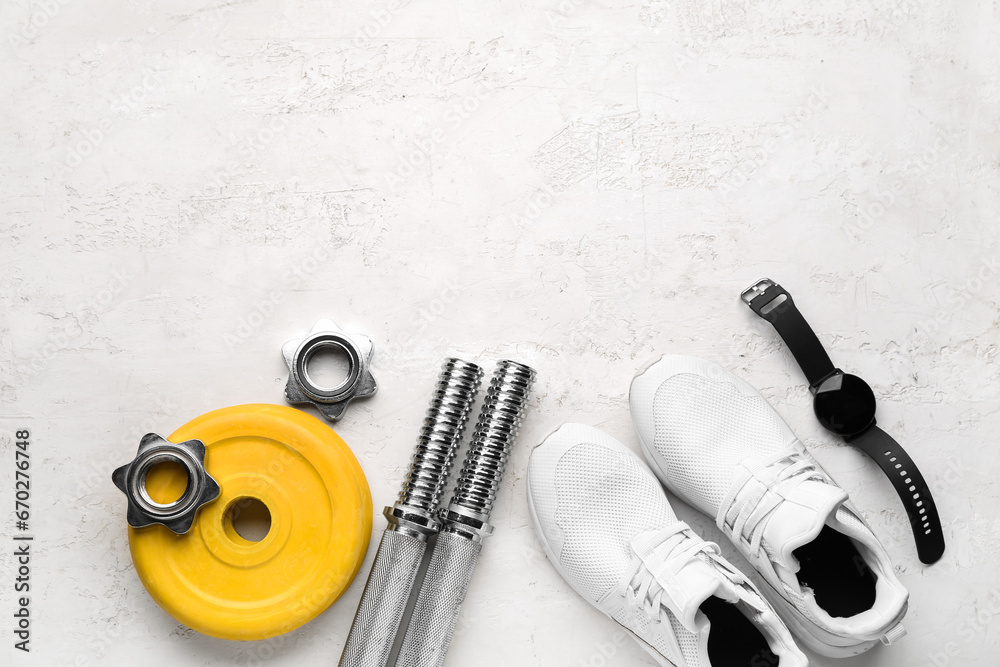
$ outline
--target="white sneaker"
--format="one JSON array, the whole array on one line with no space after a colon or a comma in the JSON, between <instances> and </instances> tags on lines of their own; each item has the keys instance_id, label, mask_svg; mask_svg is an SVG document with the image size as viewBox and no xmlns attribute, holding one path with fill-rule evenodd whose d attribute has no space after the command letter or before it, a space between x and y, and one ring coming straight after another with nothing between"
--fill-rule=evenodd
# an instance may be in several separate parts
<instances>
[{"instance_id":1,"label":"white sneaker","mask_svg":"<svg viewBox=\"0 0 1000 667\"><path fill-rule=\"evenodd\" d=\"M811 649L830 657L844 657L864 652L880 641L889 644L906 634L900 623L906 612L908 593L896 576L886 552L856 509L848 501L848 496L805 449L771 405L752 386L721 367L694 357L668 354L639 374L631 383L630 402L632 417L649 464L668 489L711 517L767 582L764 592L792 631Z\"/></svg>"},{"instance_id":2,"label":"white sneaker","mask_svg":"<svg viewBox=\"0 0 1000 667\"><path fill-rule=\"evenodd\" d=\"M565 424L532 451L528 468L528 501L533 523L550 561L578 594L625 628L660 665L671 667L802 667L809 664L778 616L750 581L718 555L718 547L699 538L675 516L658 481L638 457L613 438L587 425Z\"/></svg>"}]
</instances>

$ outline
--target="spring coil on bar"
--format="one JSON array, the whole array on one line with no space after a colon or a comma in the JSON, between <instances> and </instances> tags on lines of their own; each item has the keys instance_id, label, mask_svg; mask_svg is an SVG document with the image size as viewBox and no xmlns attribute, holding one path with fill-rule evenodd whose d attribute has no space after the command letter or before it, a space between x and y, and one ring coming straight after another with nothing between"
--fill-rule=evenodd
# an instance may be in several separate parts
<instances>
[{"instance_id":1,"label":"spring coil on bar","mask_svg":"<svg viewBox=\"0 0 1000 667\"><path fill-rule=\"evenodd\" d=\"M431 512L437 509L455 457L458 445L471 411L484 371L477 365L454 358L448 358L444 363L414 451L411 464L399 496L399 504Z\"/></svg>"},{"instance_id":2,"label":"spring coil on bar","mask_svg":"<svg viewBox=\"0 0 1000 667\"><path fill-rule=\"evenodd\" d=\"M522 420L528 394L536 372L528 366L509 360L499 362L488 389L451 503L488 517L492 510L509 455L510 449Z\"/></svg>"}]
</instances>

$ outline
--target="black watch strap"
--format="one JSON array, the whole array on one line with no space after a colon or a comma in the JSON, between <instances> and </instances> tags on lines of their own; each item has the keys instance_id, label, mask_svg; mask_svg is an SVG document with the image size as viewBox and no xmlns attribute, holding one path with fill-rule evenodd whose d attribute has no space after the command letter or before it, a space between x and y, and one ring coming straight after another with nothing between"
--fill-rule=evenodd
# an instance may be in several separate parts
<instances>
[{"instance_id":1,"label":"black watch strap","mask_svg":"<svg viewBox=\"0 0 1000 667\"><path fill-rule=\"evenodd\" d=\"M863 433L847 441L860 448L879 465L893 485L905 507L914 536L919 559L926 564L934 563L941 558L945 549L945 542L938 512L928 485L914 462L901 446L878 426L874 425Z\"/></svg>"},{"instance_id":2,"label":"black watch strap","mask_svg":"<svg viewBox=\"0 0 1000 667\"><path fill-rule=\"evenodd\" d=\"M791 295L779 285L768 279L762 279L743 292L740 297L755 313L772 324L788 347L805 375L812 389L814 390L837 369L813 331L795 305Z\"/></svg>"},{"instance_id":3,"label":"black watch strap","mask_svg":"<svg viewBox=\"0 0 1000 667\"><path fill-rule=\"evenodd\" d=\"M936 562L944 553L945 543L939 515L928 485L912 459L899 444L877 426L875 421L876 403L872 390L862 379L844 373L835 367L812 330L797 309L787 291L769 279L762 279L743 292L740 297L756 314L770 322L790 349L808 379L814 398L814 411L824 427L861 449L877 463L891 482L907 512L920 560L927 564Z\"/></svg>"}]
</instances>

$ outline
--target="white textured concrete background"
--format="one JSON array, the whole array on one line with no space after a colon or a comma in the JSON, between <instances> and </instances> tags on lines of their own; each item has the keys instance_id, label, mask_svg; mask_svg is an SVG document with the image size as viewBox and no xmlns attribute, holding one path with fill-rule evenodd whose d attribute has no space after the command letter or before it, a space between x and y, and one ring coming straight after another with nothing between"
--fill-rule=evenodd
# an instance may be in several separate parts
<instances>
[{"instance_id":1,"label":"white textured concrete background","mask_svg":"<svg viewBox=\"0 0 1000 667\"><path fill-rule=\"evenodd\" d=\"M760 388L853 497L884 541L912 595L905 641L849 660L814 659L817 666L995 665L1000 636L999 333L1000 235L1000 12L995 2L693 2L554 0L534 3L292 0L200 1L15 0L2 6L0 389L2 419L0 605L3 665L331 665L339 656L368 568L339 603L307 626L275 642L235 643L204 637L179 625L153 602L136 577L127 548L124 498L109 481L111 468L130 459L143 431L168 432L207 410L249 402L281 402L285 373L278 347L325 315L375 338L379 395L353 407L337 428L365 466L377 508L394 499L441 359L455 353L488 365L507 355L537 367L540 380L496 510L497 534L486 544L448 665L654 665L649 658L571 591L544 559L526 516L524 473L530 447L564 420L588 421L637 448L626 405L627 386L637 367L664 351L699 354L728 366ZM800 373L772 330L738 302L739 290L764 274L788 286L838 364L869 379L880 398L879 421L909 449L936 490L950 549L932 568L919 564L893 491L873 463L820 430ZM32 432L32 653L13 651L13 433L23 427ZM720 539L713 523L679 508L707 539Z\"/></svg>"}]
</instances>

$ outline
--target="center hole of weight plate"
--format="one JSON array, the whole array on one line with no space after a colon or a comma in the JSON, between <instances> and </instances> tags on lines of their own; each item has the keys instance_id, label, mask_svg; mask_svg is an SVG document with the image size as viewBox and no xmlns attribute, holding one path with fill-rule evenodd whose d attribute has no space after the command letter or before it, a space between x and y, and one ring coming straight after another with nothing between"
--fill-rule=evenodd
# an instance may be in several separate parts
<instances>
[{"instance_id":1,"label":"center hole of weight plate","mask_svg":"<svg viewBox=\"0 0 1000 667\"><path fill-rule=\"evenodd\" d=\"M349 379L351 375L351 363L350 356L340 345L329 343L315 346L309 353L304 366L308 382L322 391L334 391L341 388Z\"/></svg>"},{"instance_id":2,"label":"center hole of weight plate","mask_svg":"<svg viewBox=\"0 0 1000 667\"><path fill-rule=\"evenodd\" d=\"M240 497L231 502L226 511L226 520L230 523L237 534L244 539L251 542L259 542L265 538L271 529L271 515L267 506L257 498L249 497Z\"/></svg>"},{"instance_id":3,"label":"center hole of weight plate","mask_svg":"<svg viewBox=\"0 0 1000 667\"><path fill-rule=\"evenodd\" d=\"M151 467L145 476L144 486L149 499L156 503L163 505L168 505L177 501L185 494L190 483L187 470L181 463L171 460L164 460Z\"/></svg>"}]
</instances>

